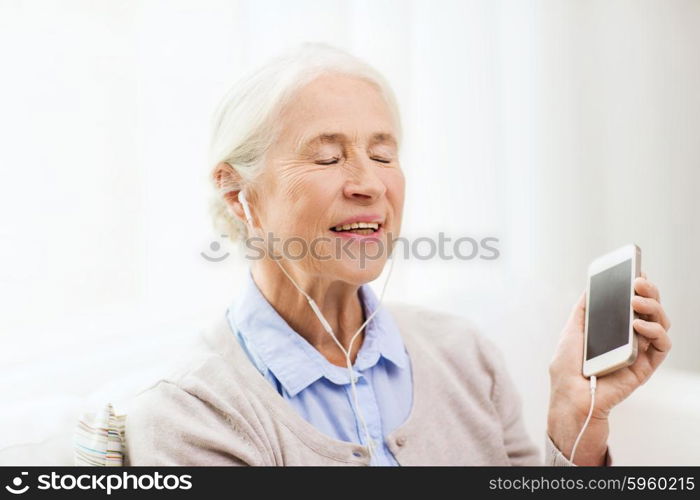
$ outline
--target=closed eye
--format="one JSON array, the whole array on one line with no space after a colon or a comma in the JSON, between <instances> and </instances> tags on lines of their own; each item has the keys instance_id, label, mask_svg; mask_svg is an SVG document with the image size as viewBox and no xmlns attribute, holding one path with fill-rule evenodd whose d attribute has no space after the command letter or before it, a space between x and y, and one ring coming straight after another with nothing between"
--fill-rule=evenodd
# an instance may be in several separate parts
<instances>
[{"instance_id":1,"label":"closed eye","mask_svg":"<svg viewBox=\"0 0 700 500\"><path fill-rule=\"evenodd\" d=\"M315 163L321 165L329 165L334 164L338 162L340 158L338 157L335 157L325 160L316 161Z\"/></svg>"},{"instance_id":2,"label":"closed eye","mask_svg":"<svg viewBox=\"0 0 700 500\"><path fill-rule=\"evenodd\" d=\"M316 164L323 165L330 165L338 163L340 159L340 157L334 157L324 160L320 160L315 162ZM385 164L389 164L393 161L381 158L375 158L377 157L371 159L375 161Z\"/></svg>"}]
</instances>

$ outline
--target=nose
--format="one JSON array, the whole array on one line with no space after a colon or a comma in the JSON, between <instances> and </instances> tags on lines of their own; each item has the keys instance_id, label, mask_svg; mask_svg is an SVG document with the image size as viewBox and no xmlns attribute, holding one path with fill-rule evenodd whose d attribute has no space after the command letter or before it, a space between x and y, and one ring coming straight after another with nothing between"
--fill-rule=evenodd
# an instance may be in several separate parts
<instances>
[{"instance_id":1,"label":"nose","mask_svg":"<svg viewBox=\"0 0 700 500\"><path fill-rule=\"evenodd\" d=\"M372 160L366 159L356 160L349 170L347 179L344 185L343 191L345 197L354 201L369 205L385 194L386 190L386 186L378 174L379 166L373 164Z\"/></svg>"}]
</instances>

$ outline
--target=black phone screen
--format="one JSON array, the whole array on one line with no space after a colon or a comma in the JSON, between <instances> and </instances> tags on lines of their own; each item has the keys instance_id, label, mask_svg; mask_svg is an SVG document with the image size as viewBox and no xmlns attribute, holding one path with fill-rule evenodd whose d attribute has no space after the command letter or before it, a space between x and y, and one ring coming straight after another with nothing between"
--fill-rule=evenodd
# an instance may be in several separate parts
<instances>
[{"instance_id":1,"label":"black phone screen","mask_svg":"<svg viewBox=\"0 0 700 500\"><path fill-rule=\"evenodd\" d=\"M631 272L632 260L630 259L592 276L590 280L588 326L586 361L591 359L628 343L630 322Z\"/></svg>"}]
</instances>

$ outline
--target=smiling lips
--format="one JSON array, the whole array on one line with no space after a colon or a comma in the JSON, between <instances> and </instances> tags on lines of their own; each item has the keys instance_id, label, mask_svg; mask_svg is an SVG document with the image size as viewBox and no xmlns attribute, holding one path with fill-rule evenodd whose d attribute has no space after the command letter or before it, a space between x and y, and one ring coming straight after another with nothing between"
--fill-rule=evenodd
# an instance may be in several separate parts
<instances>
[{"instance_id":1,"label":"smiling lips","mask_svg":"<svg viewBox=\"0 0 700 500\"><path fill-rule=\"evenodd\" d=\"M380 232L383 223L375 216L364 216L362 217L358 217L344 221L330 228L330 230L343 235L368 236L375 235Z\"/></svg>"},{"instance_id":2,"label":"smiling lips","mask_svg":"<svg viewBox=\"0 0 700 500\"><path fill-rule=\"evenodd\" d=\"M350 232L354 234L367 235L373 234L379 230L380 224L375 222L356 222L354 223L335 226L330 230L337 232Z\"/></svg>"}]
</instances>

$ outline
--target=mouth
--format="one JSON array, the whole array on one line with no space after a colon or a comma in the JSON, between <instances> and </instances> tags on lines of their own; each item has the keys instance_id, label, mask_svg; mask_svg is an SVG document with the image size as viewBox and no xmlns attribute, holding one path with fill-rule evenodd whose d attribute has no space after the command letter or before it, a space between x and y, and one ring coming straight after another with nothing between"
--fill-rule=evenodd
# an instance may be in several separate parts
<instances>
[{"instance_id":1,"label":"mouth","mask_svg":"<svg viewBox=\"0 0 700 500\"><path fill-rule=\"evenodd\" d=\"M382 225L380 223L372 222L359 222L357 223L347 224L335 226L330 228L331 231L338 233L350 233L360 235L371 235L377 233L380 229Z\"/></svg>"},{"instance_id":2,"label":"mouth","mask_svg":"<svg viewBox=\"0 0 700 500\"><path fill-rule=\"evenodd\" d=\"M383 223L378 216L362 216L340 222L329 228L332 231L339 234L347 235L368 236L377 235L382 229Z\"/></svg>"}]
</instances>

